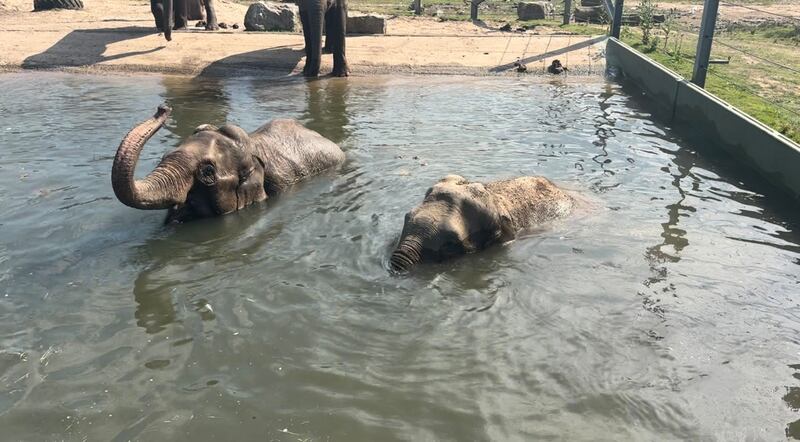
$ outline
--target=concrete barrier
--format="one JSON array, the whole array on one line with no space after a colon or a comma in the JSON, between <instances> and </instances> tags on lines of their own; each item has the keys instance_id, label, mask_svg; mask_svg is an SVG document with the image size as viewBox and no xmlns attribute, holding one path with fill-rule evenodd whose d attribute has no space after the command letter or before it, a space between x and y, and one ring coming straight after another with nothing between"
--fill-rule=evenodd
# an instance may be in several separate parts
<instances>
[{"instance_id":1,"label":"concrete barrier","mask_svg":"<svg viewBox=\"0 0 800 442\"><path fill-rule=\"evenodd\" d=\"M774 185L786 191L796 199L800 199L800 146L791 140L710 93L686 80L676 73L656 63L637 51L614 38L610 38L607 43L606 51L608 67L640 88L645 95L649 96L663 117L680 132L684 132L694 137L699 136L712 141L714 146L731 154L749 166Z\"/></svg>"}]
</instances>

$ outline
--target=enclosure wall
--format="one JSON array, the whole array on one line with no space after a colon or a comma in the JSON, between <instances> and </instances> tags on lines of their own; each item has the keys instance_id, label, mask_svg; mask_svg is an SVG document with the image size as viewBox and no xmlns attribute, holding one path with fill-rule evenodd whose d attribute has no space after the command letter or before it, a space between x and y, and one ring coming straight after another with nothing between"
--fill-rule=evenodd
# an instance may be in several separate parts
<instances>
[{"instance_id":1,"label":"enclosure wall","mask_svg":"<svg viewBox=\"0 0 800 442\"><path fill-rule=\"evenodd\" d=\"M684 133L711 141L715 148L724 149L746 163L773 184L787 191L795 198L800 197L800 147L788 138L761 123L715 96L691 83L672 71L656 63L634 49L611 37L607 44L607 66L640 88L652 101L668 122Z\"/></svg>"}]
</instances>

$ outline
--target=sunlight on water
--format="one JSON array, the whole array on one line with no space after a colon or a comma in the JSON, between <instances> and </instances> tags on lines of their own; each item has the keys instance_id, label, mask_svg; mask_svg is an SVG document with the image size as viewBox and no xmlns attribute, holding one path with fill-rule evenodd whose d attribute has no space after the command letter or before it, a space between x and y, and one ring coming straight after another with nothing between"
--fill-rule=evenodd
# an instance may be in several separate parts
<instances>
[{"instance_id":1,"label":"sunlight on water","mask_svg":"<svg viewBox=\"0 0 800 442\"><path fill-rule=\"evenodd\" d=\"M415 78L370 80L189 80L171 77L103 77L28 73L1 75L0 129L0 428L11 439L128 440L345 440L567 440L768 439L800 436L800 305L800 218L795 206L729 160L680 139L615 84L531 84L522 79ZM150 116L161 101L175 108L169 123L146 146L137 172L142 176L199 124L233 122L251 131L272 118L294 117L341 145L349 158L341 171L310 180L277 199L222 218L164 227L164 213L129 209L115 200L110 183L111 162L119 141L134 124ZM410 277L393 277L386 271L387 256L402 227L404 213L421 201L428 186L450 172L478 181L542 174L596 202L589 212L545 226L505 246L438 265L422 266Z\"/></svg>"}]
</instances>

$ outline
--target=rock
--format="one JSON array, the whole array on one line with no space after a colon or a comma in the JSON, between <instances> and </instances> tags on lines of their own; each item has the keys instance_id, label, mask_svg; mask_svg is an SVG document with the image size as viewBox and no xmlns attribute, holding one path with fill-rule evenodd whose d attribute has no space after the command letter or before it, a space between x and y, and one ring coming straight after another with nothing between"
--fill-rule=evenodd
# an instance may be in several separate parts
<instances>
[{"instance_id":1,"label":"rock","mask_svg":"<svg viewBox=\"0 0 800 442\"><path fill-rule=\"evenodd\" d=\"M220 29L228 29L228 25L226 23L222 22L221 21L218 25Z\"/></svg>"},{"instance_id":2,"label":"rock","mask_svg":"<svg viewBox=\"0 0 800 442\"><path fill-rule=\"evenodd\" d=\"M605 6L595 6L591 7L575 7L574 16L576 22L606 23L609 21L609 20L605 11Z\"/></svg>"},{"instance_id":3,"label":"rock","mask_svg":"<svg viewBox=\"0 0 800 442\"><path fill-rule=\"evenodd\" d=\"M258 2L250 5L245 15L244 26L247 31L299 31L302 29L299 18L299 9L297 5L293 4L266 2Z\"/></svg>"},{"instance_id":4,"label":"rock","mask_svg":"<svg viewBox=\"0 0 800 442\"><path fill-rule=\"evenodd\" d=\"M548 1L541 1L537 2L520 2L517 7L518 20L525 20L546 19L553 11L553 5Z\"/></svg>"},{"instance_id":5,"label":"rock","mask_svg":"<svg viewBox=\"0 0 800 442\"><path fill-rule=\"evenodd\" d=\"M348 13L346 28L348 34L386 34L386 16L371 13L367 14L353 11Z\"/></svg>"},{"instance_id":6,"label":"rock","mask_svg":"<svg viewBox=\"0 0 800 442\"><path fill-rule=\"evenodd\" d=\"M510 32L512 29L510 23L506 23L506 24L499 28L500 31L505 32Z\"/></svg>"},{"instance_id":7,"label":"rock","mask_svg":"<svg viewBox=\"0 0 800 442\"><path fill-rule=\"evenodd\" d=\"M580 5L581 6L589 7L590 6L603 6L604 3L603 0L581 0Z\"/></svg>"},{"instance_id":8,"label":"rock","mask_svg":"<svg viewBox=\"0 0 800 442\"><path fill-rule=\"evenodd\" d=\"M236 23L232 25L232 28L234 29L238 29L241 27Z\"/></svg>"}]
</instances>

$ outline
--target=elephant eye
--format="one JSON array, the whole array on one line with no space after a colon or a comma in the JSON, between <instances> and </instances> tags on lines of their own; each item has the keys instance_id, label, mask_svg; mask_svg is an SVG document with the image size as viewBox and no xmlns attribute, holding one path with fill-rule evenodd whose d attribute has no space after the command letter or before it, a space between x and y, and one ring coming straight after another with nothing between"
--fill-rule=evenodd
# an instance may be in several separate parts
<instances>
[{"instance_id":1,"label":"elephant eye","mask_svg":"<svg viewBox=\"0 0 800 442\"><path fill-rule=\"evenodd\" d=\"M216 171L214 165L209 163L204 163L206 164L201 165L198 171L198 179L202 182L207 185L213 185L216 181Z\"/></svg>"},{"instance_id":2,"label":"elephant eye","mask_svg":"<svg viewBox=\"0 0 800 442\"><path fill-rule=\"evenodd\" d=\"M251 168L243 170L240 171L239 176L239 181L241 182L245 181L251 176L255 169L251 167Z\"/></svg>"}]
</instances>

